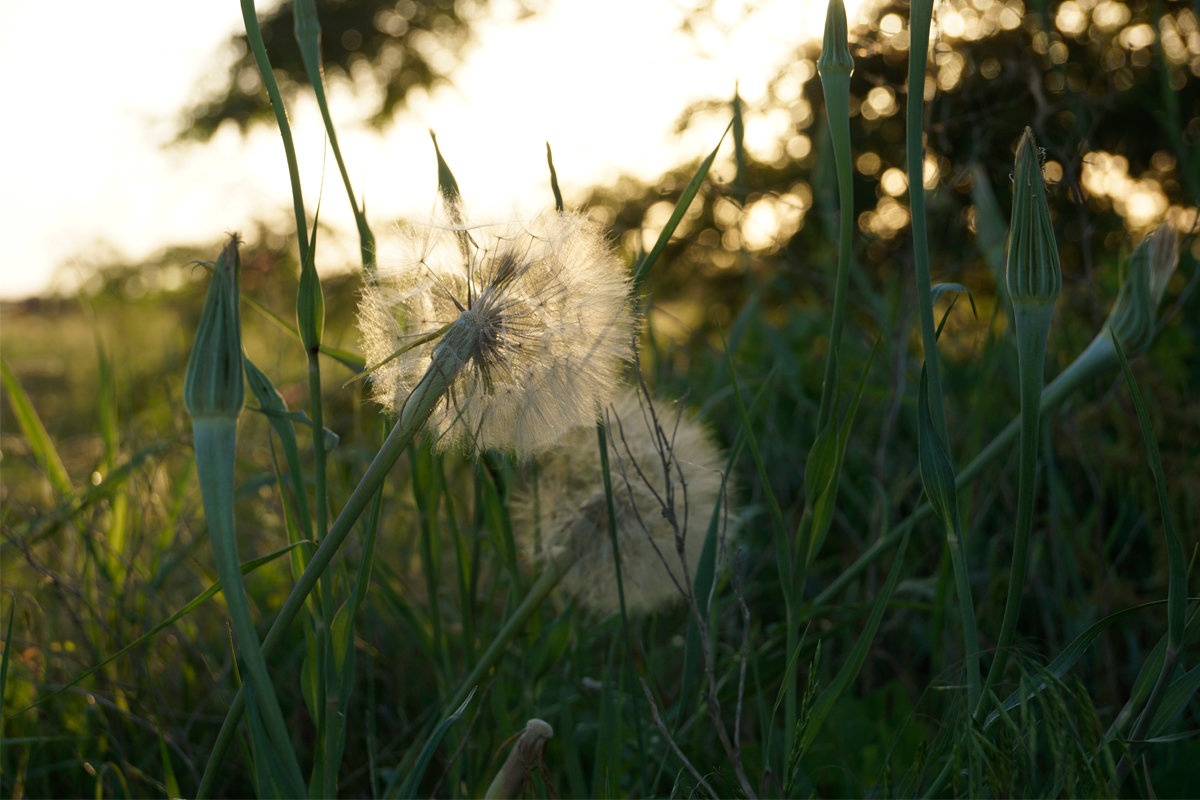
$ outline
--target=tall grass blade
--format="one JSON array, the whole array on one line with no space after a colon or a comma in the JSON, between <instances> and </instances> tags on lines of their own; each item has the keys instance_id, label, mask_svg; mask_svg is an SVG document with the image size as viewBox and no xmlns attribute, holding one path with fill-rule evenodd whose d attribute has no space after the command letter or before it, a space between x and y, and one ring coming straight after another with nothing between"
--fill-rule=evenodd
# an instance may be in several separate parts
<instances>
[{"instance_id":1,"label":"tall grass blade","mask_svg":"<svg viewBox=\"0 0 1200 800\"><path fill-rule=\"evenodd\" d=\"M332 151L336 161L359 233L361 256L365 272L371 273L375 267L375 240L363 210L357 202L340 148L325 91L321 50L321 29L317 11L316 0L297 0L293 5L295 37L299 46L302 61L315 95Z\"/></svg>"},{"instance_id":2,"label":"tall grass blade","mask_svg":"<svg viewBox=\"0 0 1200 800\"><path fill-rule=\"evenodd\" d=\"M27 394L5 360L0 357L0 377L8 394L12 410L18 425L44 475L58 496L64 500L71 498L74 493L74 488L58 450Z\"/></svg>"},{"instance_id":3,"label":"tall grass blade","mask_svg":"<svg viewBox=\"0 0 1200 800\"><path fill-rule=\"evenodd\" d=\"M307 501L299 449L293 425L294 419L290 417L285 401L268 376L248 357L244 356L243 364L248 386L259 404L258 411L265 416L279 440L287 466L291 489L291 493L281 492L285 509L290 509L297 521L301 539L314 540L312 519ZM302 571L306 563L302 550L296 550L296 562L294 566L297 575ZM306 418L300 415L303 424L312 425Z\"/></svg>"},{"instance_id":4,"label":"tall grass blade","mask_svg":"<svg viewBox=\"0 0 1200 800\"><path fill-rule=\"evenodd\" d=\"M561 191L559 185L558 178L554 163L550 144L547 140L546 145L546 152L552 193L555 201L555 209L561 213L564 209L564 203Z\"/></svg>"},{"instance_id":5,"label":"tall grass blade","mask_svg":"<svg viewBox=\"0 0 1200 800\"><path fill-rule=\"evenodd\" d=\"M622 574L622 562L613 497L613 490L608 453L608 436L605 424L598 421L596 428L607 514L607 524L612 550L612 560L615 573L623 640L625 647L625 674L632 698L633 714L641 781L644 790L649 777L644 738L642 728L642 695L632 688L638 684L634 668L634 654Z\"/></svg>"},{"instance_id":6,"label":"tall grass blade","mask_svg":"<svg viewBox=\"0 0 1200 800\"><path fill-rule=\"evenodd\" d=\"M461 704L450 714L440 722L427 739L416 760L395 794L390 791L385 792L385 797L413 798L418 796L419 787L429 763L446 733L453 724L459 720L475 695L476 689L472 688Z\"/></svg>"},{"instance_id":7,"label":"tall grass blade","mask_svg":"<svg viewBox=\"0 0 1200 800\"><path fill-rule=\"evenodd\" d=\"M945 527L951 527L958 514L954 469L931 414L928 370L923 366L920 379L918 403L918 433L920 473L927 500Z\"/></svg>"},{"instance_id":8,"label":"tall grass blade","mask_svg":"<svg viewBox=\"0 0 1200 800\"><path fill-rule=\"evenodd\" d=\"M633 282L635 286L640 286L665 248L704 181L733 122L727 127L716 147L701 163L685 188L651 250L639 261L633 272Z\"/></svg>"},{"instance_id":9,"label":"tall grass blade","mask_svg":"<svg viewBox=\"0 0 1200 800\"><path fill-rule=\"evenodd\" d=\"M97 408L100 433L104 446L103 476L109 474L117 465L120 446L120 429L116 396L117 390L111 362L97 330L95 337L98 367ZM127 483L123 481L114 486L109 502L109 516L105 535L106 551L104 557L104 570L106 577L118 591L124 586L126 569L129 562L130 521L128 516L129 500Z\"/></svg>"},{"instance_id":10,"label":"tall grass blade","mask_svg":"<svg viewBox=\"0 0 1200 800\"><path fill-rule=\"evenodd\" d=\"M336 744L336 749L332 754L335 767L340 764L345 750L349 700L355 686L355 619L370 586L382 506L382 493L375 495L365 524L366 532L354 585L347 601L339 608L330 631L333 659L333 666L338 691L339 707L331 717L332 732L328 734Z\"/></svg>"},{"instance_id":11,"label":"tall grass blade","mask_svg":"<svg viewBox=\"0 0 1200 800\"><path fill-rule=\"evenodd\" d=\"M1181 649L1183 640L1187 583L1187 570L1181 542L1174 525L1160 453L1144 401L1117 335L1110 331L1111 336L1134 406L1145 445L1147 457L1156 488L1164 534L1168 564L1168 592L1167 596L1168 638L1168 648L1176 653Z\"/></svg>"},{"instance_id":12,"label":"tall grass blade","mask_svg":"<svg viewBox=\"0 0 1200 800\"><path fill-rule=\"evenodd\" d=\"M254 0L240 0L241 11L249 45L269 98L282 139L290 182L297 235L301 264L308 259L309 240L297 159L285 105L267 53L254 5Z\"/></svg>"},{"instance_id":13,"label":"tall grass blade","mask_svg":"<svg viewBox=\"0 0 1200 800\"><path fill-rule=\"evenodd\" d=\"M156 719L156 730L159 747L159 755L163 771L163 780L166 790L167 796L171 798L183 797L174 769L167 745L162 733L162 726Z\"/></svg>"},{"instance_id":14,"label":"tall grass blade","mask_svg":"<svg viewBox=\"0 0 1200 800\"><path fill-rule=\"evenodd\" d=\"M771 483L759 445L752 429L748 411L744 402L733 361L726 347L726 359L739 416L739 420L746 437L746 442L750 449L762 490L765 494L771 521L775 545L780 556L791 558L792 548L787 540L782 511L771 487ZM791 577L781 560L780 564L781 578L785 595L791 596ZM760 397L772 383L770 373L765 380Z\"/></svg>"},{"instance_id":15,"label":"tall grass blade","mask_svg":"<svg viewBox=\"0 0 1200 800\"><path fill-rule=\"evenodd\" d=\"M849 106L850 80L855 65L848 46L847 20L843 0L830 0L827 9L821 55L817 63L826 105L826 114L834 156L838 186L839 216L838 260L830 324L829 347L818 414L817 429L822 432L829 427L836 413L837 367L844 319L851 258L851 246L854 227L853 177L851 167L850 117Z\"/></svg>"},{"instance_id":16,"label":"tall grass blade","mask_svg":"<svg viewBox=\"0 0 1200 800\"><path fill-rule=\"evenodd\" d=\"M1174 722L1187 706L1195 700L1200 689L1200 665L1185 672L1171 683L1163 695L1160 705L1154 712L1152 721L1147 730L1147 735L1151 741L1163 736L1170 725Z\"/></svg>"},{"instance_id":17,"label":"tall grass blade","mask_svg":"<svg viewBox=\"0 0 1200 800\"><path fill-rule=\"evenodd\" d=\"M857 677L865 661L895 587L903 570L903 561L909 538L906 532L897 549L895 559L887 579L871 606L871 611L862 631L833 680L817 697L810 711L801 723L803 728L799 743L802 750L810 746L820 731L829 713L840 696Z\"/></svg>"},{"instance_id":18,"label":"tall grass blade","mask_svg":"<svg viewBox=\"0 0 1200 800\"><path fill-rule=\"evenodd\" d=\"M15 615L16 601L13 597L3 642L3 650L0 654L0 706L3 706L7 688L10 660L10 653L13 647L13 641L12 634ZM5 712L0 719L0 727L10 714ZM7 736L0 735L0 741L7 739Z\"/></svg>"},{"instance_id":19,"label":"tall grass blade","mask_svg":"<svg viewBox=\"0 0 1200 800\"><path fill-rule=\"evenodd\" d=\"M822 548L831 525L836 507L844 460L849 438L859 406L867 385L866 381L878 349L880 339L876 339L864 365L844 420L837 421L835 413L830 422L836 428L829 432L826 447L829 452L825 453L817 469L828 471L828 476L819 479L820 491L812 495L806 494L806 504L812 502L812 515L804 567L805 571L810 568ZM833 405L837 404L835 391Z\"/></svg>"},{"instance_id":20,"label":"tall grass blade","mask_svg":"<svg viewBox=\"0 0 1200 800\"><path fill-rule=\"evenodd\" d=\"M160 633L189 614L222 589L219 581L208 587L167 618L121 648L86 670L76 675L57 688L43 696L33 703L9 715L14 716L42 705L52 699L76 686L82 681L128 653L144 645ZM241 565L241 575L247 575L287 553L297 545L287 545L259 558L248 561Z\"/></svg>"},{"instance_id":21,"label":"tall grass blade","mask_svg":"<svg viewBox=\"0 0 1200 800\"><path fill-rule=\"evenodd\" d=\"M680 673L680 691L674 721L677 726L681 725L694 707L699 687L699 676L702 666L701 640L699 625L701 621L707 627L710 623L712 602L716 587L716 565L723 517L728 511L725 500L728 477L739 454L743 439L739 436L731 450L727 464L719 498L710 519L700 559L693 582L692 590L700 620L689 613L685 641L683 662Z\"/></svg>"},{"instance_id":22,"label":"tall grass blade","mask_svg":"<svg viewBox=\"0 0 1200 800\"><path fill-rule=\"evenodd\" d=\"M1141 613L1158 605L1165 604L1164 600L1157 600L1126 608L1108 615L1094 623L1074 638L1045 668L1047 673L1057 678L1066 674L1091 647L1103 632L1127 617ZM1006 711L1016 707L1024 699L1020 691L1013 691L998 707ZM987 715L982 726L985 730L996 721L1000 712L998 708ZM1040 691L1044 686L1039 684L1031 687L1030 692Z\"/></svg>"},{"instance_id":23,"label":"tall grass blade","mask_svg":"<svg viewBox=\"0 0 1200 800\"><path fill-rule=\"evenodd\" d=\"M1175 528L1170 508L1166 482L1157 443L1144 401L1116 332L1110 330L1110 336L1135 408L1157 492L1166 546L1168 567L1167 610L1167 637L1162 666L1154 686L1130 734L1130 750L1122 758L1118 766L1113 789L1117 789L1127 770L1131 768L1143 740L1146 736L1170 686L1184 642L1187 595L1187 575L1182 546Z\"/></svg>"}]
</instances>

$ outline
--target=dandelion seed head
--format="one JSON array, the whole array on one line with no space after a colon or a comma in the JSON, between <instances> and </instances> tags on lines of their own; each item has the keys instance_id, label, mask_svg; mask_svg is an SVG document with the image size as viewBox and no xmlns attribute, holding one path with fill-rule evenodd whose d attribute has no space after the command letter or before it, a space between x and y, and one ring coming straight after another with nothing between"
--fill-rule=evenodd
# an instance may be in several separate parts
<instances>
[{"instance_id":1,"label":"dandelion seed head","mask_svg":"<svg viewBox=\"0 0 1200 800\"><path fill-rule=\"evenodd\" d=\"M380 266L363 291L359 312L360 342L370 368L409 347L370 374L374 397L397 414L431 363L439 342L431 336L453 324L466 329L465 361L429 419L440 448L458 446L512 450L522 458L549 444L566 429L594 422L598 409L611 400L619 388L621 367L629 357L633 322L629 299L629 272L599 230L580 214L548 212L525 224L401 226L377 258Z\"/></svg>"},{"instance_id":2,"label":"dandelion seed head","mask_svg":"<svg viewBox=\"0 0 1200 800\"><path fill-rule=\"evenodd\" d=\"M633 389L625 390L606 413L612 494L623 585L627 608L636 611L651 611L683 596L694 580L714 508L722 497L725 457L695 417L681 416L667 403L654 404L657 426L649 415L649 408ZM620 608L598 444L594 427L571 431L540 459L536 501L532 488L515 490L511 510L513 525L524 551L536 558L565 558L570 565L558 586L591 611L607 616Z\"/></svg>"}]
</instances>

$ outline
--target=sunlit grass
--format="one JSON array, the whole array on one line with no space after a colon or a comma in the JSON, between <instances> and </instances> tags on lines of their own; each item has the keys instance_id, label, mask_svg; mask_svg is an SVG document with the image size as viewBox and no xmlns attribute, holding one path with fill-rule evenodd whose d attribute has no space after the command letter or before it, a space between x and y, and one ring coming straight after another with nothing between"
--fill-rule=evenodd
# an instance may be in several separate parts
<instances>
[{"instance_id":1,"label":"sunlit grass","mask_svg":"<svg viewBox=\"0 0 1200 800\"><path fill-rule=\"evenodd\" d=\"M909 163L930 202L913 204L907 171L857 150L858 125L884 124L903 107L900 87L874 86L839 116L806 131L818 163L776 191L745 192L721 171L750 160L740 96L720 110L734 120L707 160L672 178L670 200L650 196L635 227L621 227L622 205L594 211L625 234L572 251L628 272L640 332L622 380L649 386L640 401L585 412L553 451L514 429L538 421L515 413L509 430L485 429L497 385L525 399L550 384L516 368L539 356L587 357L595 326L573 328L568 348L523 349L596 307L540 317L571 285L520 282L539 268L536 225L492 239L454 217L472 182L438 153L413 154L438 165L449 266L426 286L404 284L378 301L389 324L373 354L358 354L361 291L388 275L363 217L363 277L315 281L323 251L305 200L296 195L296 263L251 245L243 249L241 327L248 380L232 469L207 469L233 481L233 547L211 554L215 522L203 509L183 379L209 272L196 264L178 291L109 293L4 310L3 502L3 794L14 796L253 795L482 796L486 791L561 796L1162 795L1188 792L1196 722L1196 602L1186 586L1197 510L1194 320L1178 319L1196 271L1187 228L1181 254L1168 227L1126 250L1096 242L1095 284L1070 286L1066 257L1048 345L1049 306L1024 336L1031 282L994 291L1010 191L1005 175L958 153L913 150ZM372 370L392 414L381 415L358 378L404 337L425 288L443 297L406 359L400 389ZM946 37L978 41L989 24L1009 30L1014 4L971 3L938 18ZM917 250L918 276L877 254L916 226L929 231L932 254ZM943 189L955 175L971 174L972 213L946 221ZM1058 32L1075 36L1078 15L1115 20L1111 2L1058 11ZM822 57L823 92L847 89L850 63ZM1081 149L1083 183L1096 202L1125 185L1104 183ZM247 701L245 655L260 646L267 671ZM1046 188L1082 168L1065 160L1045 162ZM1164 186L1187 165L1158 158L1153 180ZM982 270L938 263L948 243ZM909 138L920 142L926 115L913 104ZM934 46L934 85L954 64ZM880 22L888 36L908 30L895 13ZM1156 205L1144 222L1187 218ZM1022 174L1043 168L1027 147ZM1043 226L1039 253L1058 245ZM244 587L247 609L225 600ZM562 203L554 182L543 201Z\"/></svg>"}]
</instances>

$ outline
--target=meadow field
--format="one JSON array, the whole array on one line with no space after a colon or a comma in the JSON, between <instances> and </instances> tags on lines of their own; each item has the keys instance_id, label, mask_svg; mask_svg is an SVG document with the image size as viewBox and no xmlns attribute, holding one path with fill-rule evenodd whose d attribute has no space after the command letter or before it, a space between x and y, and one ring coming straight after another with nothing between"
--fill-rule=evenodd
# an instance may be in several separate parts
<instances>
[{"instance_id":1,"label":"meadow field","mask_svg":"<svg viewBox=\"0 0 1200 800\"><path fill-rule=\"evenodd\" d=\"M251 219L238 237L101 269L76 293L2 304L0 793L9 797L918 797L1182 797L1200 792L1200 602L1195 575L1200 529L1200 5L1180 2L926 0L880 5L873 25L848 27L841 0L830 0L823 43L801 47L766 96L749 103L733 91L688 113L728 124L708 156L641 185L626 177L596 189L581 209L564 208L549 142L542 213L500 225L470 217L472 178L434 138L421 158L439 166L434 220L373 220L356 193L329 112L329 191L347 194L358 225L361 264L325 276L317 198L302 197L281 93L252 3L244 2L249 50L273 105L294 187L294 230L267 230ZM308 92L327 110L320 58L326 3L286 3ZM779 112L787 122L772 157L747 149L746 127Z\"/></svg>"}]
</instances>

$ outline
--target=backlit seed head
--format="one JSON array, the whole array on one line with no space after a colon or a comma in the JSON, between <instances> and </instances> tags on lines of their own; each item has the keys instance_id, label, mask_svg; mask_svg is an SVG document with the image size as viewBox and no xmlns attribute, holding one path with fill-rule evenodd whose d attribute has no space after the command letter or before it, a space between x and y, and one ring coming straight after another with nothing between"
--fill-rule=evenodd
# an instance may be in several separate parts
<instances>
[{"instance_id":1,"label":"backlit seed head","mask_svg":"<svg viewBox=\"0 0 1200 800\"><path fill-rule=\"evenodd\" d=\"M620 387L620 373L631 352L632 319L628 270L596 227L580 214L550 212L525 224L400 226L390 249L380 252L378 270L366 283L359 307L360 340L370 369L374 396L383 405L397 414L438 353L438 338L453 324L457 357L454 378L428 419L442 449L454 444L510 450L523 457L548 444L566 429L593 424L602 405L610 401Z\"/></svg>"},{"instance_id":2,"label":"backlit seed head","mask_svg":"<svg viewBox=\"0 0 1200 800\"><path fill-rule=\"evenodd\" d=\"M1167 284L1178 263L1179 243L1177 231L1170 222L1166 222L1142 240L1132 253L1126 267L1126 275L1113 308L1100 335L1107 338L1108 330L1114 331L1128 355L1137 355L1147 349L1153 337L1158 307Z\"/></svg>"},{"instance_id":3,"label":"backlit seed head","mask_svg":"<svg viewBox=\"0 0 1200 800\"><path fill-rule=\"evenodd\" d=\"M695 418L683 415L665 403L649 404L630 388L606 411L610 473L623 587L628 609L649 611L675 598L683 598L694 580L712 515L723 494L724 456ZM606 616L620 608L600 456L595 428L583 428L569 432L539 460L539 479L536 496L531 488L516 491L511 508L514 529L525 551L536 558L563 559L570 565L560 583L562 589L592 611Z\"/></svg>"},{"instance_id":4,"label":"backlit seed head","mask_svg":"<svg viewBox=\"0 0 1200 800\"><path fill-rule=\"evenodd\" d=\"M1042 174L1041 151L1037 146L1031 131L1027 126L1019 142L1016 154L1014 177L1014 191L1009 238L1007 281L1010 297L1014 303L1053 303L1060 292L1062 283L1060 261L1046 197L1046 190Z\"/></svg>"}]
</instances>

